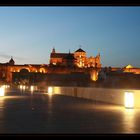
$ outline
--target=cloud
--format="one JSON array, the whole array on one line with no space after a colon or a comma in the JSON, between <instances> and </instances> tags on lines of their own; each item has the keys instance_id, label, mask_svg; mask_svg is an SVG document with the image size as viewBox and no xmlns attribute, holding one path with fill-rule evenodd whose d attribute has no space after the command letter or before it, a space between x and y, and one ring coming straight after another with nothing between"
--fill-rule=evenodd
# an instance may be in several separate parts
<instances>
[{"instance_id":1,"label":"cloud","mask_svg":"<svg viewBox=\"0 0 140 140\"><path fill-rule=\"evenodd\" d=\"M13 57L13 59L20 60L25 60L25 58L11 55L1 52L0 53L0 57L6 59L11 59L9 58Z\"/></svg>"},{"instance_id":2,"label":"cloud","mask_svg":"<svg viewBox=\"0 0 140 140\"><path fill-rule=\"evenodd\" d=\"M11 57L12 56L5 54L1 54L0 52L0 57L1 57L6 59Z\"/></svg>"}]
</instances>

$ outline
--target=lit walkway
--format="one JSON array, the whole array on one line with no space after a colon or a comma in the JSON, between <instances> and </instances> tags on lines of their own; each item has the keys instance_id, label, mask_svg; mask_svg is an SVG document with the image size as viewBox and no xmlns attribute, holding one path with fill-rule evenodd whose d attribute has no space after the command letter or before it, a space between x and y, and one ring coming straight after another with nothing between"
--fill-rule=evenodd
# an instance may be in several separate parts
<instances>
[{"instance_id":1,"label":"lit walkway","mask_svg":"<svg viewBox=\"0 0 140 140\"><path fill-rule=\"evenodd\" d=\"M124 107L117 106L98 103L93 101L89 101L89 100L59 95L48 96L47 94L33 94L35 95L10 96L0 97L0 133L16 133L25 134L29 133L34 134L34 133L39 134L49 134L53 133L57 134L60 133L65 134L63 133L72 134L85 134L89 133L94 134L103 133L107 134L116 133L140 133L140 109L129 110L125 110Z\"/></svg>"}]
</instances>

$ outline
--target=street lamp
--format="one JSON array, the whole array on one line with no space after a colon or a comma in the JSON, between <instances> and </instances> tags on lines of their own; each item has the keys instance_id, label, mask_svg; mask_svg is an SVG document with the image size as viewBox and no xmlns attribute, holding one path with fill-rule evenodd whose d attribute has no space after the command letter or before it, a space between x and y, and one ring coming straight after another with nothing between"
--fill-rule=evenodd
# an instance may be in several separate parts
<instances>
[{"instance_id":1,"label":"street lamp","mask_svg":"<svg viewBox=\"0 0 140 140\"><path fill-rule=\"evenodd\" d=\"M0 96L4 96L5 90L3 86L1 87L0 88Z\"/></svg>"},{"instance_id":2,"label":"street lamp","mask_svg":"<svg viewBox=\"0 0 140 140\"><path fill-rule=\"evenodd\" d=\"M52 94L53 90L53 88L52 87L48 87L48 94Z\"/></svg>"},{"instance_id":3,"label":"street lamp","mask_svg":"<svg viewBox=\"0 0 140 140\"><path fill-rule=\"evenodd\" d=\"M130 92L126 91L124 95L124 102L125 108L129 108L130 109L134 108L134 97L133 92Z\"/></svg>"}]
</instances>

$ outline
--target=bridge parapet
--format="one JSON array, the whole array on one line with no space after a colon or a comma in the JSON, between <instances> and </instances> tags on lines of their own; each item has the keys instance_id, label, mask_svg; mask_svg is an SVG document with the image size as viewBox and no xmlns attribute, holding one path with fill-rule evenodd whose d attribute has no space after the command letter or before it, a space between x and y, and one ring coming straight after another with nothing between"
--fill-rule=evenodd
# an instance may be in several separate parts
<instances>
[{"instance_id":1,"label":"bridge parapet","mask_svg":"<svg viewBox=\"0 0 140 140\"><path fill-rule=\"evenodd\" d=\"M104 102L109 103L120 105L124 105L124 95L126 91L128 91L133 92L134 96L134 107L136 108L140 108L140 101L139 103L140 97L140 90L134 90L130 89L126 90L127 89L116 89L102 88L98 88L82 87L53 87L53 93L57 94L70 96L83 98L92 100Z\"/></svg>"}]
</instances>

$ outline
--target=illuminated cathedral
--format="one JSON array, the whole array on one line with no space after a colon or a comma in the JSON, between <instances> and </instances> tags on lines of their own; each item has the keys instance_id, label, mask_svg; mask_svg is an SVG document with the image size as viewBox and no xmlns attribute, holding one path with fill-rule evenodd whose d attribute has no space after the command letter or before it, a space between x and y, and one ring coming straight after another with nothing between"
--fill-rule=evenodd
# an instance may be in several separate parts
<instances>
[{"instance_id":1,"label":"illuminated cathedral","mask_svg":"<svg viewBox=\"0 0 140 140\"><path fill-rule=\"evenodd\" d=\"M80 68L88 68L90 67L101 68L100 58L100 54L99 54L95 57L92 56L88 58L86 55L86 52L82 49L80 48L73 53L57 53L54 48L53 49L50 56L50 65L61 66L76 66Z\"/></svg>"}]
</instances>

